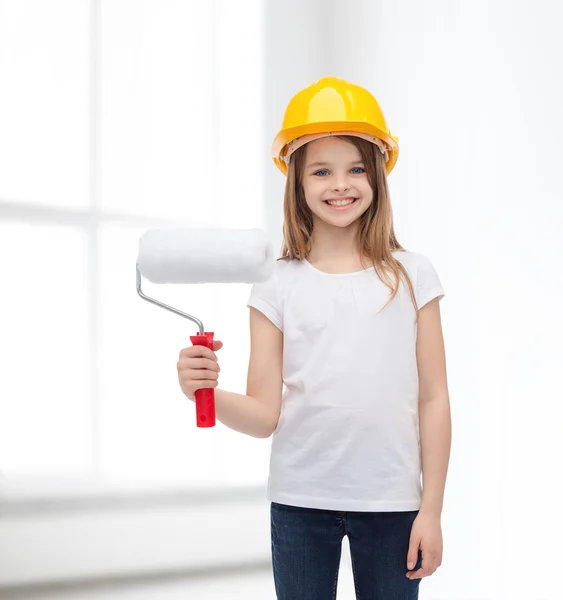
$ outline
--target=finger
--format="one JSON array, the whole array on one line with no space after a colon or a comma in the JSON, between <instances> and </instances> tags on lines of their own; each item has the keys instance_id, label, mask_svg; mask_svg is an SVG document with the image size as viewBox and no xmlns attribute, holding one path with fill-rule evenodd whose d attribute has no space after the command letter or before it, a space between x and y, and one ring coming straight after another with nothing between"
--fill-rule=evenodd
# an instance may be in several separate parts
<instances>
[{"instance_id":1,"label":"finger","mask_svg":"<svg viewBox=\"0 0 563 600\"><path fill-rule=\"evenodd\" d=\"M412 571L411 573L407 573L407 577L410 579L421 579L424 577L423 572L424 572L423 569L418 569L418 571Z\"/></svg>"},{"instance_id":2,"label":"finger","mask_svg":"<svg viewBox=\"0 0 563 600\"><path fill-rule=\"evenodd\" d=\"M411 539L407 556L407 568L410 570L414 569L418 560L419 552L419 540L413 539L415 538Z\"/></svg>"},{"instance_id":3,"label":"finger","mask_svg":"<svg viewBox=\"0 0 563 600\"><path fill-rule=\"evenodd\" d=\"M430 574L425 569L421 568L416 571L407 573L407 577L410 579L420 579Z\"/></svg>"},{"instance_id":4,"label":"finger","mask_svg":"<svg viewBox=\"0 0 563 600\"><path fill-rule=\"evenodd\" d=\"M433 556L427 548L422 551L422 559L421 568L425 573L426 575L431 573L435 570L434 563L435 561Z\"/></svg>"},{"instance_id":5,"label":"finger","mask_svg":"<svg viewBox=\"0 0 563 600\"><path fill-rule=\"evenodd\" d=\"M207 358L211 360L217 360L217 358L211 349L206 348L205 346L196 345L181 349L179 356L179 360L190 359L199 357L203 357Z\"/></svg>"},{"instance_id":6,"label":"finger","mask_svg":"<svg viewBox=\"0 0 563 600\"><path fill-rule=\"evenodd\" d=\"M197 389L202 389L215 388L219 385L217 380L202 380L197 382Z\"/></svg>"},{"instance_id":7,"label":"finger","mask_svg":"<svg viewBox=\"0 0 563 600\"><path fill-rule=\"evenodd\" d=\"M217 362L217 357L215 353L210 349L203 346L193 346L190 348L185 348L180 354L180 358L195 358L202 357Z\"/></svg>"},{"instance_id":8,"label":"finger","mask_svg":"<svg viewBox=\"0 0 563 600\"><path fill-rule=\"evenodd\" d=\"M197 369L195 370L191 370L189 374L189 378L193 380L218 380L218 374L216 371L212 371L208 369Z\"/></svg>"},{"instance_id":9,"label":"finger","mask_svg":"<svg viewBox=\"0 0 563 600\"><path fill-rule=\"evenodd\" d=\"M221 371L218 362L213 361L206 358L198 358L196 359L191 359L182 365L184 369L205 369L212 370L217 372Z\"/></svg>"},{"instance_id":10,"label":"finger","mask_svg":"<svg viewBox=\"0 0 563 600\"><path fill-rule=\"evenodd\" d=\"M177 371L180 373L187 373L193 370L195 371L205 369L212 371L217 372L217 373L221 371L220 365L216 362L209 359L203 358L192 358L188 359L183 359L177 362Z\"/></svg>"},{"instance_id":11,"label":"finger","mask_svg":"<svg viewBox=\"0 0 563 600\"><path fill-rule=\"evenodd\" d=\"M431 575L436 569L435 568L433 562L426 553L426 556L423 550L423 557L421 567L417 570L413 572L408 573L407 576L411 579L417 579Z\"/></svg>"},{"instance_id":12,"label":"finger","mask_svg":"<svg viewBox=\"0 0 563 600\"><path fill-rule=\"evenodd\" d=\"M223 342L217 340L213 342L213 350L216 351L222 348L223 346Z\"/></svg>"}]
</instances>

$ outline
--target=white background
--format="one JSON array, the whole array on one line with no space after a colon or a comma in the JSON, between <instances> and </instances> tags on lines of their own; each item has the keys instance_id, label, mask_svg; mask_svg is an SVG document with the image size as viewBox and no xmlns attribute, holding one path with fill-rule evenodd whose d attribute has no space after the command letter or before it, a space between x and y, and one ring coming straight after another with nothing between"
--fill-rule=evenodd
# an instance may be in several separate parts
<instances>
[{"instance_id":1,"label":"white background","mask_svg":"<svg viewBox=\"0 0 563 600\"><path fill-rule=\"evenodd\" d=\"M174 363L190 332L190 324L136 297L133 272L138 235L149 226L171 223L265 228L279 249L283 179L269 159L269 148L291 95L317 78L332 73L370 88L378 99L402 151L390 181L397 237L406 248L425 253L434 263L446 291L442 306L453 424L453 442L443 518L444 566L421 586L422 599L559 600L559 573L563 397L561 381L563 218L561 173L563 120L561 7L554 1L382 1L239 2L107 1L103 2L0 0L0 255L3 267L0 320L0 483L7 508L0 521L0 585L127 572L190 566L222 549L226 560L248 532L248 512L255 511L254 536L246 545L248 561L268 560L267 508L261 495L267 472L268 441L246 438L219 425L213 432L195 429L193 410L176 387ZM102 561L95 551L111 540L111 501L97 512L34 513L29 498L76 496L102 498L149 494L209 490L236 517L183 541L178 547L164 539L158 557L140 537ZM221 386L243 392L248 351L246 288L160 290L147 284L147 291L210 322L223 340ZM144 526L172 539L181 517L165 506L160 521L128 512L132 532ZM33 535L71 542L77 534L84 552L39 553ZM254 500L231 502L229 493L248 485L257 490ZM212 514L195 502L191 516Z\"/></svg>"}]
</instances>

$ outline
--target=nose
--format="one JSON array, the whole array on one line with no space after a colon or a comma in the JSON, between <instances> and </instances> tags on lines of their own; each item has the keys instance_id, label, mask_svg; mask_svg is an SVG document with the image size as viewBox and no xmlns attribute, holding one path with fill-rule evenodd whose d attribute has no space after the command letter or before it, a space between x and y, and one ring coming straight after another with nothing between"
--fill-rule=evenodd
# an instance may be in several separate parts
<instances>
[{"instance_id":1,"label":"nose","mask_svg":"<svg viewBox=\"0 0 563 600\"><path fill-rule=\"evenodd\" d=\"M335 192L340 193L344 192L348 190L350 186L347 179L346 175L341 174L334 178L332 190Z\"/></svg>"}]
</instances>

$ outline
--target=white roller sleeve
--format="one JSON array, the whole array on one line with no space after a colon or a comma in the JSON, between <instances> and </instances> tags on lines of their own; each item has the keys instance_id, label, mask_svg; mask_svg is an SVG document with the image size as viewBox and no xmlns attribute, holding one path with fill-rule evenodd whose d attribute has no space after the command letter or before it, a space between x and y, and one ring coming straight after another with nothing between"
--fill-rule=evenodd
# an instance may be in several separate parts
<instances>
[{"instance_id":1,"label":"white roller sleeve","mask_svg":"<svg viewBox=\"0 0 563 600\"><path fill-rule=\"evenodd\" d=\"M273 250L264 231L260 229L183 229L153 229L146 232L140 237L137 265L141 274L153 283L253 283L267 280L272 273L275 261Z\"/></svg>"}]
</instances>

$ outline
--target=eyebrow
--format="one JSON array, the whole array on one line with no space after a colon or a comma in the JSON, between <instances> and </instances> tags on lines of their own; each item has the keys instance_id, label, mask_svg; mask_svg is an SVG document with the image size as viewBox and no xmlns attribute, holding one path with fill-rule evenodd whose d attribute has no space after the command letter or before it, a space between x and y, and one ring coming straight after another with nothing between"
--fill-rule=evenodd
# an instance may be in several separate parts
<instances>
[{"instance_id":1,"label":"eyebrow","mask_svg":"<svg viewBox=\"0 0 563 600\"><path fill-rule=\"evenodd\" d=\"M322 162L318 161L320 162L315 162L308 164L306 168L309 168L323 166L331 166L331 163L327 162ZM362 164L365 162L362 160L357 160L350 163L352 165Z\"/></svg>"}]
</instances>

